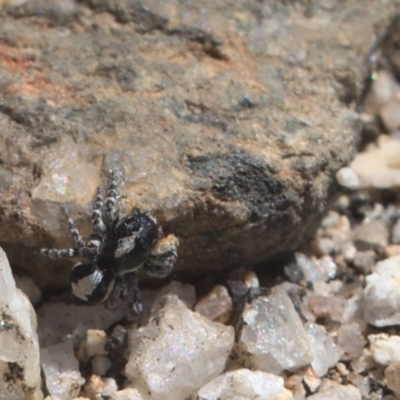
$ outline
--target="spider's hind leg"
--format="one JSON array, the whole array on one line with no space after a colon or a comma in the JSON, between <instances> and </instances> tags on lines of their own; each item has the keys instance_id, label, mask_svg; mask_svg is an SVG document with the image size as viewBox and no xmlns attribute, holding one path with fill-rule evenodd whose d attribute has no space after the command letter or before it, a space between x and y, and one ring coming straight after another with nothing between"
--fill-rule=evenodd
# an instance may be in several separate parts
<instances>
[{"instance_id":1,"label":"spider's hind leg","mask_svg":"<svg viewBox=\"0 0 400 400\"><path fill-rule=\"evenodd\" d=\"M137 281L136 276L134 272L130 272L125 274L121 277L122 285L122 295L127 301L133 313L137 315L142 313L143 310L140 293Z\"/></svg>"},{"instance_id":2,"label":"spider's hind leg","mask_svg":"<svg viewBox=\"0 0 400 400\"><path fill-rule=\"evenodd\" d=\"M109 183L108 186L107 197L105 203L105 207L107 220L110 226L112 227L117 220L117 214L116 209L117 203L120 198L119 193L117 189L118 185L118 173L115 171L110 171Z\"/></svg>"},{"instance_id":3,"label":"spider's hind leg","mask_svg":"<svg viewBox=\"0 0 400 400\"><path fill-rule=\"evenodd\" d=\"M79 231L76 226L74 220L71 216L68 210L64 207L62 208L67 218L70 233L74 240L78 248L82 248L85 247L85 243L82 238Z\"/></svg>"}]
</instances>

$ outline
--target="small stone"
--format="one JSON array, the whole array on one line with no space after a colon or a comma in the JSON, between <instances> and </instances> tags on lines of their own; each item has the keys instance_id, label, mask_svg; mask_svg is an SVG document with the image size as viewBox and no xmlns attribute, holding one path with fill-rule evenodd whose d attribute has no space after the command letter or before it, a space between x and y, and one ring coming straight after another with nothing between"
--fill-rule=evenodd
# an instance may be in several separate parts
<instances>
[{"instance_id":1,"label":"small stone","mask_svg":"<svg viewBox=\"0 0 400 400\"><path fill-rule=\"evenodd\" d=\"M365 320L372 325L379 327L400 324L400 256L395 256L380 262L376 265L375 272L366 277L366 285L363 296L363 307Z\"/></svg>"},{"instance_id":2,"label":"small stone","mask_svg":"<svg viewBox=\"0 0 400 400\"><path fill-rule=\"evenodd\" d=\"M202 386L221 373L224 369L234 342L234 332L232 327L213 322L197 313L191 311L176 297L170 295L166 300L164 307L152 318L147 326L129 331L129 338L130 357L126 367L126 374L130 380L135 382L135 386L144 397L149 391L152 395L152 400L161 400L167 397L176 400L183 400L194 393Z\"/></svg>"},{"instance_id":3,"label":"small stone","mask_svg":"<svg viewBox=\"0 0 400 400\"><path fill-rule=\"evenodd\" d=\"M145 400L137 389L127 388L125 389L117 392L112 396L110 400ZM148 399L147 397L146 400Z\"/></svg>"},{"instance_id":4,"label":"small stone","mask_svg":"<svg viewBox=\"0 0 400 400\"><path fill-rule=\"evenodd\" d=\"M207 295L202 297L197 303L194 310L205 317L209 318L210 320L217 321L224 323L228 320L232 306L232 300L230 296L226 287L221 285L216 285Z\"/></svg>"},{"instance_id":5,"label":"small stone","mask_svg":"<svg viewBox=\"0 0 400 400\"><path fill-rule=\"evenodd\" d=\"M284 382L281 377L271 374L259 371L251 371L247 369L241 369L233 371L227 372L215 378L200 389L197 395L197 400L211 400L215 399L224 400L239 399L248 400L288 400L293 399L292 393L288 390L284 388Z\"/></svg>"},{"instance_id":6,"label":"small stone","mask_svg":"<svg viewBox=\"0 0 400 400\"><path fill-rule=\"evenodd\" d=\"M347 299L341 320L342 324L346 323L355 322L353 321L359 322L363 321L363 317L364 313L363 314L362 299L362 294L355 293L353 296ZM362 324L366 326L366 321Z\"/></svg>"},{"instance_id":7,"label":"small stone","mask_svg":"<svg viewBox=\"0 0 400 400\"><path fill-rule=\"evenodd\" d=\"M103 390L101 394L104 397L112 397L117 392L118 388L116 381L114 378L105 378L104 381L104 386Z\"/></svg>"},{"instance_id":8,"label":"small stone","mask_svg":"<svg viewBox=\"0 0 400 400\"><path fill-rule=\"evenodd\" d=\"M340 222L340 214L335 211L331 210L329 210L326 215L321 222L321 227L326 228L331 228L337 226Z\"/></svg>"},{"instance_id":9,"label":"small stone","mask_svg":"<svg viewBox=\"0 0 400 400\"><path fill-rule=\"evenodd\" d=\"M29 397L30 400L41 400L43 397L41 389L41 378L38 337L36 331L37 327L36 314L26 295L21 290L17 289L5 252L0 248L0 377L0 399L19 400Z\"/></svg>"},{"instance_id":10,"label":"small stone","mask_svg":"<svg viewBox=\"0 0 400 400\"><path fill-rule=\"evenodd\" d=\"M400 220L399 218L393 226L392 229L392 243L395 244L400 244Z\"/></svg>"},{"instance_id":11,"label":"small stone","mask_svg":"<svg viewBox=\"0 0 400 400\"><path fill-rule=\"evenodd\" d=\"M385 333L381 333L376 335L368 335L368 339L370 343L370 350L373 357L376 362L382 365L388 365L392 363L400 363L400 355L398 350L400 345L400 336L393 335L391 336Z\"/></svg>"},{"instance_id":12,"label":"small stone","mask_svg":"<svg viewBox=\"0 0 400 400\"><path fill-rule=\"evenodd\" d=\"M100 376L92 374L86 383L84 387L85 392L89 398L94 399L98 399L101 395L105 385L103 380Z\"/></svg>"},{"instance_id":13,"label":"small stone","mask_svg":"<svg viewBox=\"0 0 400 400\"><path fill-rule=\"evenodd\" d=\"M364 251L358 251L355 256L353 260L354 267L359 271L364 274L366 275L370 273L372 269L372 268L375 264L376 259L376 255L375 251L371 250L368 250Z\"/></svg>"},{"instance_id":14,"label":"small stone","mask_svg":"<svg viewBox=\"0 0 400 400\"><path fill-rule=\"evenodd\" d=\"M311 367L305 370L303 378L305 383L310 391L313 393L318 389L321 384L321 379Z\"/></svg>"},{"instance_id":15,"label":"small stone","mask_svg":"<svg viewBox=\"0 0 400 400\"><path fill-rule=\"evenodd\" d=\"M310 343L310 347L313 355L311 365L317 376L322 377L328 372L328 369L336 365L343 353L343 350L334 343L332 339L327 333L323 326L312 323L305 323L305 329Z\"/></svg>"},{"instance_id":16,"label":"small stone","mask_svg":"<svg viewBox=\"0 0 400 400\"><path fill-rule=\"evenodd\" d=\"M250 288L256 288L260 287L259 281L257 276L255 272L251 271L250 271L245 274L243 281L246 286Z\"/></svg>"},{"instance_id":17,"label":"small stone","mask_svg":"<svg viewBox=\"0 0 400 400\"><path fill-rule=\"evenodd\" d=\"M308 397L307 396L307 400L361 400L361 394L359 390L355 387L351 385L341 385L334 382L326 380L321 387L318 393L317 393Z\"/></svg>"},{"instance_id":18,"label":"small stone","mask_svg":"<svg viewBox=\"0 0 400 400\"><path fill-rule=\"evenodd\" d=\"M321 281L327 281L327 273L316 263L302 253L296 253L295 255L297 264L307 282L315 283Z\"/></svg>"},{"instance_id":19,"label":"small stone","mask_svg":"<svg viewBox=\"0 0 400 400\"><path fill-rule=\"evenodd\" d=\"M88 357L92 357L98 355L105 355L108 353L105 349L106 343L107 345L108 339L107 334L102 330L88 329L86 333L86 341L85 343L86 353Z\"/></svg>"},{"instance_id":20,"label":"small stone","mask_svg":"<svg viewBox=\"0 0 400 400\"><path fill-rule=\"evenodd\" d=\"M361 355L364 347L366 343L366 341L362 332L362 326L357 322L352 322L341 325L337 333L337 343L340 348L352 359L357 357Z\"/></svg>"},{"instance_id":21,"label":"small stone","mask_svg":"<svg viewBox=\"0 0 400 400\"><path fill-rule=\"evenodd\" d=\"M340 296L330 296L312 295L308 297L308 304L311 311L318 317L324 318L328 317L336 321L340 321L342 318L346 301L344 297Z\"/></svg>"},{"instance_id":22,"label":"small stone","mask_svg":"<svg viewBox=\"0 0 400 400\"><path fill-rule=\"evenodd\" d=\"M42 292L40 288L39 288L31 277L25 276L21 276L15 275L14 278L16 283L16 287L22 291L27 296L31 303L35 305L36 304L40 301L42 296Z\"/></svg>"},{"instance_id":23,"label":"small stone","mask_svg":"<svg viewBox=\"0 0 400 400\"><path fill-rule=\"evenodd\" d=\"M352 372L347 375L347 377L348 381L358 388L363 398L367 398L370 393L371 387L369 377L362 376Z\"/></svg>"},{"instance_id":24,"label":"small stone","mask_svg":"<svg viewBox=\"0 0 400 400\"><path fill-rule=\"evenodd\" d=\"M298 374L294 374L286 379L285 382L285 387L292 392L294 400L305 400L306 396L306 391L302 382L303 380L303 375Z\"/></svg>"},{"instance_id":25,"label":"small stone","mask_svg":"<svg viewBox=\"0 0 400 400\"><path fill-rule=\"evenodd\" d=\"M255 298L252 302L245 305L242 317L244 324L235 351L237 357L242 364L257 370L278 374L285 370L293 371L310 363L313 358L308 339L299 316L286 292L281 288L275 287L268 297L262 296Z\"/></svg>"},{"instance_id":26,"label":"small stone","mask_svg":"<svg viewBox=\"0 0 400 400\"><path fill-rule=\"evenodd\" d=\"M57 397L61 400L68 400L71 398L78 396L81 386L86 382L81 376L78 362L74 354L74 350L72 342L69 340L55 345L40 349L41 363L42 368L45 379L47 389L51 396Z\"/></svg>"},{"instance_id":27,"label":"small stone","mask_svg":"<svg viewBox=\"0 0 400 400\"><path fill-rule=\"evenodd\" d=\"M92 373L96 375L103 376L105 375L111 366L111 361L105 356L97 355L96 354L91 361L92 369Z\"/></svg>"},{"instance_id":28,"label":"small stone","mask_svg":"<svg viewBox=\"0 0 400 400\"><path fill-rule=\"evenodd\" d=\"M337 371L341 374L340 375L344 376L344 377L348 375L349 373L349 371L344 363L340 362L338 362L336 366Z\"/></svg>"},{"instance_id":29,"label":"small stone","mask_svg":"<svg viewBox=\"0 0 400 400\"><path fill-rule=\"evenodd\" d=\"M331 238L323 237L317 235L312 244L318 254L324 255L328 255L332 253L335 249L335 244L333 240Z\"/></svg>"},{"instance_id":30,"label":"small stone","mask_svg":"<svg viewBox=\"0 0 400 400\"><path fill-rule=\"evenodd\" d=\"M358 250L363 251L373 249L377 246L381 248L385 248L388 244L389 240L389 231L385 222L379 219L376 219L369 222L358 225L354 230L354 241Z\"/></svg>"},{"instance_id":31,"label":"small stone","mask_svg":"<svg viewBox=\"0 0 400 400\"><path fill-rule=\"evenodd\" d=\"M400 363L398 362L393 362L386 368L385 373L385 377L387 385L387 387L395 393L397 399L398 398L400 397Z\"/></svg>"},{"instance_id":32,"label":"small stone","mask_svg":"<svg viewBox=\"0 0 400 400\"><path fill-rule=\"evenodd\" d=\"M400 103L397 101L392 101L383 106L380 110L380 116L384 125L388 132L392 132L400 127Z\"/></svg>"},{"instance_id":33,"label":"small stone","mask_svg":"<svg viewBox=\"0 0 400 400\"><path fill-rule=\"evenodd\" d=\"M357 189L359 185L359 180L355 172L349 167L342 167L336 174L336 178L339 184L344 187L351 189Z\"/></svg>"},{"instance_id":34,"label":"small stone","mask_svg":"<svg viewBox=\"0 0 400 400\"><path fill-rule=\"evenodd\" d=\"M389 245L385 247L385 255L388 259L389 258L400 255L400 245Z\"/></svg>"}]
</instances>

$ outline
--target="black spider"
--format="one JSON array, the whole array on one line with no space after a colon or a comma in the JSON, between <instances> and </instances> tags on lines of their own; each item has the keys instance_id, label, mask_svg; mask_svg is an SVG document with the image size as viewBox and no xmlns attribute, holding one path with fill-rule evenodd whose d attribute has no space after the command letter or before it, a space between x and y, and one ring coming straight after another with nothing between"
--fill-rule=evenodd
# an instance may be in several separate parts
<instances>
[{"instance_id":1,"label":"black spider","mask_svg":"<svg viewBox=\"0 0 400 400\"><path fill-rule=\"evenodd\" d=\"M41 253L51 258L72 257L83 257L87 260L77 263L72 269L70 278L73 294L79 299L92 303L106 302L106 306L112 307L117 299L122 296L127 300L133 312L138 314L143 312L135 272L141 266L148 275L158 277L164 277L170 274L177 257L178 239L173 235L163 236L161 228L154 217L135 209L127 216L120 219L117 212L117 202L120 197L117 190L117 173L110 171L110 176L106 201L103 208L103 195L100 187L98 188L91 215L91 220L94 233L90 237L87 243L83 240L73 220L66 209L64 209L68 219L69 230L78 247L66 249L42 249Z\"/></svg>"}]
</instances>

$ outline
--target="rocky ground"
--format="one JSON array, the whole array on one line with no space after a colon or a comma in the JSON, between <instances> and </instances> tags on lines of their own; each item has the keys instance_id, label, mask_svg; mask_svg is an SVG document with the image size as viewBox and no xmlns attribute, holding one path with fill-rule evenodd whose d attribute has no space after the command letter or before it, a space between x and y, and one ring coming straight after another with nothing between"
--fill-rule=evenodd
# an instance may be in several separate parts
<instances>
[{"instance_id":1,"label":"rocky ground","mask_svg":"<svg viewBox=\"0 0 400 400\"><path fill-rule=\"evenodd\" d=\"M113 2L103 0L74 2L29 2L21 6L6 8L0 19L1 133L12 150L2 148L0 168L2 243L6 252L0 251L0 398L39 400L187 400L246 399L273 400L400 399L400 202L398 191L400 180L400 83L399 20L395 19L367 58L379 25L388 22L394 1L370 2L379 6L373 14L355 2L277 2L276 8L249 2L222 3L219 11L206 1L201 9L189 5L162 7L161 3ZM133 178L125 188L136 186L134 200L149 207L184 242L180 266L160 288L142 285L143 315L128 321L126 305L120 301L113 310L77 303L68 290L53 290L64 285L65 276L49 273L38 258L32 258L32 278L20 272L30 270L29 257L35 247L52 237L56 244L65 243L58 210L66 201L83 216L102 170L117 163L126 165L124 173ZM124 45L142 51L134 71L117 54L129 55ZM149 121L149 139L139 132L133 141L129 130L133 120L142 127ZM160 140L175 132L179 137L188 128L188 136L164 147ZM289 46L293 34L302 33L305 43L296 50ZM149 50L164 47L156 69ZM245 63L272 67L259 76ZM240 106L228 103L241 92L247 100ZM131 149L141 167L134 167L126 148ZM71 178L89 161L75 186ZM257 102L245 95L250 87L257 93ZM207 263L198 273L181 273ZM180 92L173 87L181 73ZM358 142L360 150L348 167ZM171 178L160 186L166 170ZM266 261L284 250L284 257ZM363 123L361 138L355 123ZM289 200L281 197L289 186ZM109 144L102 141L113 130ZM321 52L329 42L332 51ZM267 203L276 205L276 209L265 209ZM227 24L219 26L225 12ZM260 199L269 190L274 196ZM86 70L79 56L85 54ZM71 54L70 64L62 57ZM234 124L230 112L238 116Z\"/></svg>"}]
</instances>

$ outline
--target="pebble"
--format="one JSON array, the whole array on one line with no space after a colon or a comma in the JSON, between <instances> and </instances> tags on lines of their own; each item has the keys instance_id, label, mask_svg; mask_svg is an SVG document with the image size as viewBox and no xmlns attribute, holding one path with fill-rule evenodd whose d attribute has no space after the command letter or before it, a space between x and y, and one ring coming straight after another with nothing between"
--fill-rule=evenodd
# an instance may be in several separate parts
<instances>
[{"instance_id":1,"label":"pebble","mask_svg":"<svg viewBox=\"0 0 400 400\"><path fill-rule=\"evenodd\" d=\"M85 393L89 398L94 399L98 399L101 395L104 388L105 384L103 380L99 375L94 374L90 376L90 377L84 386Z\"/></svg>"},{"instance_id":2,"label":"pebble","mask_svg":"<svg viewBox=\"0 0 400 400\"><path fill-rule=\"evenodd\" d=\"M359 390L355 387L351 385L341 385L336 383L332 381L324 380L323 384L318 393L307 397L307 400L361 400L361 394Z\"/></svg>"},{"instance_id":3,"label":"pebble","mask_svg":"<svg viewBox=\"0 0 400 400\"><path fill-rule=\"evenodd\" d=\"M354 241L356 246L358 250L362 251L369 250L373 250L377 246L384 248L388 245L389 241L389 232L388 228L386 224L383 220L379 219L375 219L368 223L364 223L357 226L354 230Z\"/></svg>"},{"instance_id":4,"label":"pebble","mask_svg":"<svg viewBox=\"0 0 400 400\"><path fill-rule=\"evenodd\" d=\"M105 349L108 339L106 332L102 330L88 329L86 333L86 340L85 345L86 353L88 357L92 357L98 355L105 355L108 353Z\"/></svg>"},{"instance_id":5,"label":"pebble","mask_svg":"<svg viewBox=\"0 0 400 400\"><path fill-rule=\"evenodd\" d=\"M400 256L395 256L382 261L377 264L374 272L366 277L366 285L363 296L363 307L365 320L372 325L379 327L400 324Z\"/></svg>"},{"instance_id":6,"label":"pebble","mask_svg":"<svg viewBox=\"0 0 400 400\"><path fill-rule=\"evenodd\" d=\"M284 387L284 380L279 376L259 371L251 371L247 369L238 369L238 370L227 372L213 379L198 391L196 400L210 400L214 399L223 400L241 399L262 400L289 400L293 399L292 393Z\"/></svg>"},{"instance_id":7,"label":"pebble","mask_svg":"<svg viewBox=\"0 0 400 400\"><path fill-rule=\"evenodd\" d=\"M308 337L313 358L311 362L311 366L315 372L316 376L321 377L327 373L329 368L334 367L343 354L343 350L334 343L331 337L327 334L326 330L323 326L309 322L305 324L305 330Z\"/></svg>"},{"instance_id":8,"label":"pebble","mask_svg":"<svg viewBox=\"0 0 400 400\"><path fill-rule=\"evenodd\" d=\"M384 125L388 132L392 132L400 127L400 104L397 100L393 100L381 107L379 114L381 118Z\"/></svg>"},{"instance_id":9,"label":"pebble","mask_svg":"<svg viewBox=\"0 0 400 400\"><path fill-rule=\"evenodd\" d=\"M126 389L119 391L118 391L112 396L110 400L145 400L137 389L131 388L126 388ZM146 400L149 398L147 396Z\"/></svg>"},{"instance_id":10,"label":"pebble","mask_svg":"<svg viewBox=\"0 0 400 400\"><path fill-rule=\"evenodd\" d=\"M302 253L295 253L296 262L306 281L315 284L316 282L325 281L327 280L328 276L326 272L322 267Z\"/></svg>"},{"instance_id":11,"label":"pebble","mask_svg":"<svg viewBox=\"0 0 400 400\"><path fill-rule=\"evenodd\" d=\"M36 331L37 325L35 312L27 297L21 290L17 289L5 252L0 248L0 368L0 372L2 379L0 379L0 398L10 400L20 400L25 397L34 400L40 400L43 398L41 388L41 374L39 356L39 350L38 337ZM4 378L8 376L8 383ZM11 364L14 368L10 369Z\"/></svg>"},{"instance_id":12,"label":"pebble","mask_svg":"<svg viewBox=\"0 0 400 400\"><path fill-rule=\"evenodd\" d=\"M400 363L398 362L392 362L386 369L384 374L388 388L394 392L396 396L396 399L400 398Z\"/></svg>"},{"instance_id":13,"label":"pebble","mask_svg":"<svg viewBox=\"0 0 400 400\"><path fill-rule=\"evenodd\" d=\"M340 185L349 189L357 189L359 185L359 180L355 172L349 167L342 167L336 174L336 178L338 182Z\"/></svg>"},{"instance_id":14,"label":"pebble","mask_svg":"<svg viewBox=\"0 0 400 400\"><path fill-rule=\"evenodd\" d=\"M364 337L362 327L359 323L354 321L349 323L342 324L339 328L337 332L337 343L340 348L352 359L356 358L362 354L366 341Z\"/></svg>"},{"instance_id":15,"label":"pebble","mask_svg":"<svg viewBox=\"0 0 400 400\"><path fill-rule=\"evenodd\" d=\"M108 357L100 355L95 355L91 361L92 369L92 373L101 376L105 376L107 372L111 366L111 362Z\"/></svg>"},{"instance_id":16,"label":"pebble","mask_svg":"<svg viewBox=\"0 0 400 400\"><path fill-rule=\"evenodd\" d=\"M101 394L104 397L111 397L117 392L118 388L116 381L114 378L105 378L104 381L104 386L103 390Z\"/></svg>"},{"instance_id":17,"label":"pebble","mask_svg":"<svg viewBox=\"0 0 400 400\"><path fill-rule=\"evenodd\" d=\"M315 316L322 318L328 317L335 321L340 321L342 318L346 302L345 298L341 296L330 296L312 295L308 297L308 306Z\"/></svg>"},{"instance_id":18,"label":"pebble","mask_svg":"<svg viewBox=\"0 0 400 400\"><path fill-rule=\"evenodd\" d=\"M374 335L372 334L367 337L370 343L370 350L373 357L376 362L382 365L386 366L394 362L400 363L400 355L399 351L400 345L400 336L394 335L390 336L385 333L382 333Z\"/></svg>"},{"instance_id":19,"label":"pebble","mask_svg":"<svg viewBox=\"0 0 400 400\"><path fill-rule=\"evenodd\" d=\"M322 381L321 379L316 373L313 368L310 367L305 370L303 377L304 382L307 386L309 390L313 393L320 387Z\"/></svg>"},{"instance_id":20,"label":"pebble","mask_svg":"<svg viewBox=\"0 0 400 400\"><path fill-rule=\"evenodd\" d=\"M234 332L233 327L214 322L188 309L185 304L175 296L170 295L166 299L164 307L154 314L147 326L136 329L132 329L129 333L129 347L130 351L129 360L126 366L126 374L130 381L135 381L135 386L144 397L148 392L152 393L152 400L161 400L167 398L178 400L185 400L212 379L222 373L234 343Z\"/></svg>"},{"instance_id":21,"label":"pebble","mask_svg":"<svg viewBox=\"0 0 400 400\"><path fill-rule=\"evenodd\" d=\"M242 317L244 325L240 334L235 352L240 362L252 369L278 374L285 370L295 371L297 369L309 364L313 358L308 337L299 316L294 307L289 297L283 288L274 287L269 296L261 296L246 304Z\"/></svg>"},{"instance_id":22,"label":"pebble","mask_svg":"<svg viewBox=\"0 0 400 400\"><path fill-rule=\"evenodd\" d=\"M365 251L358 251L355 256L353 260L353 264L356 269L362 273L366 275L370 273L372 269L375 264L376 259L376 255L375 251L371 250L367 250Z\"/></svg>"},{"instance_id":23,"label":"pebble","mask_svg":"<svg viewBox=\"0 0 400 400\"><path fill-rule=\"evenodd\" d=\"M81 387L85 382L80 373L78 361L75 357L73 344L71 340L69 340L44 348L40 348L40 357L41 365L46 384L47 389L50 395L54 397L58 397L61 400L68 400L74 397L78 396Z\"/></svg>"},{"instance_id":24,"label":"pebble","mask_svg":"<svg viewBox=\"0 0 400 400\"><path fill-rule=\"evenodd\" d=\"M232 307L232 300L230 296L226 287L221 285L216 285L207 295L200 298L195 307L194 310L205 317L209 318L210 320L217 321L224 323L228 321Z\"/></svg>"},{"instance_id":25,"label":"pebble","mask_svg":"<svg viewBox=\"0 0 400 400\"><path fill-rule=\"evenodd\" d=\"M14 278L16 283L16 287L24 292L24 293L28 298L30 302L34 305L40 302L40 301L42 297L42 292L40 288L39 288L31 277L25 276L14 275Z\"/></svg>"}]
</instances>

